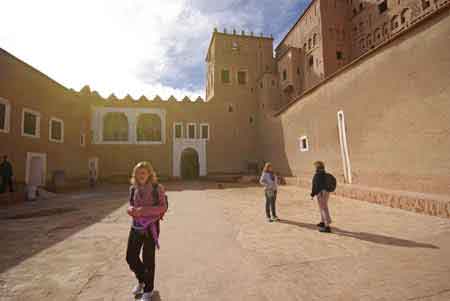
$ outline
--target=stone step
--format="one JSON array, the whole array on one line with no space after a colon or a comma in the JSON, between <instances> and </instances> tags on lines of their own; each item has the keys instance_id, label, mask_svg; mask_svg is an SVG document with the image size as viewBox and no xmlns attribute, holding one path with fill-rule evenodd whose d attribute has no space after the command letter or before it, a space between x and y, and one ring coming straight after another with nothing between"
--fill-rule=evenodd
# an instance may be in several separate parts
<instances>
[{"instance_id":1,"label":"stone step","mask_svg":"<svg viewBox=\"0 0 450 301\"><path fill-rule=\"evenodd\" d=\"M450 195L443 195L396 190L358 185L353 185L338 183L335 193L337 195L353 199L365 201L378 204L389 207L402 209L419 213L446 218L450 218ZM295 177L290 177L285 179L288 185L299 186L307 189L311 189L311 180Z\"/></svg>"}]
</instances>

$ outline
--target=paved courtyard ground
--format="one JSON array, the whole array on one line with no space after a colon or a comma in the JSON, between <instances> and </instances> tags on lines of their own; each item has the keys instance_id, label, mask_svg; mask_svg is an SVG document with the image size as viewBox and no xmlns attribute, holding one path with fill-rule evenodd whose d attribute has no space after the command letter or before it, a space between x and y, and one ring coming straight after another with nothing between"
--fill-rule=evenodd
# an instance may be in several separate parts
<instances>
[{"instance_id":1,"label":"paved courtyard ground","mask_svg":"<svg viewBox=\"0 0 450 301\"><path fill-rule=\"evenodd\" d=\"M264 218L262 190L258 187L240 187L218 189L213 183L173 183L169 184L170 210L162 224L161 251L157 252L156 300L393 300L450 300L450 220L416 214L409 212L332 196L330 206L334 221L334 234L324 234L317 232L315 225L318 221L317 205L309 199L307 190L285 186L280 189L278 207L282 222L268 224ZM129 225L129 219L125 212L127 201L126 186L102 187L94 191L68 194L51 200L0 210L0 301L19 300L134 300L128 292L135 281L124 260L124 256Z\"/></svg>"}]
</instances>

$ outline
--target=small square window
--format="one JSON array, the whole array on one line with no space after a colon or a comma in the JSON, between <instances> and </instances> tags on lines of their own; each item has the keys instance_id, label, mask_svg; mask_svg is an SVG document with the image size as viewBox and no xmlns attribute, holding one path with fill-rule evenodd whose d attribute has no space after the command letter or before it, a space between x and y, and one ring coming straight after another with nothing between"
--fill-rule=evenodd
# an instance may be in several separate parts
<instances>
[{"instance_id":1,"label":"small square window","mask_svg":"<svg viewBox=\"0 0 450 301\"><path fill-rule=\"evenodd\" d=\"M9 132L10 120L10 106L9 101L8 101L4 99L0 98L0 132L8 133Z\"/></svg>"},{"instance_id":2,"label":"small square window","mask_svg":"<svg viewBox=\"0 0 450 301\"><path fill-rule=\"evenodd\" d=\"M176 123L174 126L174 136L176 139L180 139L183 138L183 128L182 123Z\"/></svg>"},{"instance_id":3,"label":"small square window","mask_svg":"<svg viewBox=\"0 0 450 301\"><path fill-rule=\"evenodd\" d=\"M249 118L249 121L250 125L254 125L255 121L255 119L253 115L252 114Z\"/></svg>"},{"instance_id":4,"label":"small square window","mask_svg":"<svg viewBox=\"0 0 450 301\"><path fill-rule=\"evenodd\" d=\"M188 138L191 139L196 139L196 124L192 123L191 123L189 124L188 125Z\"/></svg>"},{"instance_id":5,"label":"small square window","mask_svg":"<svg viewBox=\"0 0 450 301\"><path fill-rule=\"evenodd\" d=\"M85 142L86 138L86 136L83 132L80 136L80 146L84 147L85 145L86 147L86 140Z\"/></svg>"},{"instance_id":6,"label":"small square window","mask_svg":"<svg viewBox=\"0 0 450 301\"><path fill-rule=\"evenodd\" d=\"M314 57L311 55L309 58L309 65L311 68L314 64Z\"/></svg>"},{"instance_id":7,"label":"small square window","mask_svg":"<svg viewBox=\"0 0 450 301\"><path fill-rule=\"evenodd\" d=\"M382 1L380 4L378 4L379 13L381 14L383 13L388 9L387 4L387 0Z\"/></svg>"},{"instance_id":8,"label":"small square window","mask_svg":"<svg viewBox=\"0 0 450 301\"><path fill-rule=\"evenodd\" d=\"M209 128L209 124L201 124L200 128L201 132L201 139L209 140L209 133L210 129Z\"/></svg>"},{"instance_id":9,"label":"small square window","mask_svg":"<svg viewBox=\"0 0 450 301\"><path fill-rule=\"evenodd\" d=\"M287 71L285 70L284 69L282 73L283 79L283 80L287 80Z\"/></svg>"},{"instance_id":10,"label":"small square window","mask_svg":"<svg viewBox=\"0 0 450 301\"><path fill-rule=\"evenodd\" d=\"M307 136L302 136L299 140L299 147L301 152L304 152L309 151L309 144Z\"/></svg>"},{"instance_id":11,"label":"small square window","mask_svg":"<svg viewBox=\"0 0 450 301\"><path fill-rule=\"evenodd\" d=\"M343 55L341 51L337 51L336 54L337 61L338 60L342 60L343 59Z\"/></svg>"},{"instance_id":12,"label":"small square window","mask_svg":"<svg viewBox=\"0 0 450 301\"><path fill-rule=\"evenodd\" d=\"M243 85L247 84L247 72L245 71L238 71L237 75L238 79L238 84Z\"/></svg>"},{"instance_id":13,"label":"small square window","mask_svg":"<svg viewBox=\"0 0 450 301\"><path fill-rule=\"evenodd\" d=\"M232 104L229 104L228 107L228 112L230 113L234 112L234 108Z\"/></svg>"},{"instance_id":14,"label":"small square window","mask_svg":"<svg viewBox=\"0 0 450 301\"><path fill-rule=\"evenodd\" d=\"M40 137L40 113L37 112L32 110L25 109L23 110L22 121L22 135L24 136L38 138Z\"/></svg>"},{"instance_id":15,"label":"small square window","mask_svg":"<svg viewBox=\"0 0 450 301\"><path fill-rule=\"evenodd\" d=\"M51 118L50 121L50 130L49 128L50 138L49 136L50 141L55 142L63 142L64 129L63 128L63 122L61 119Z\"/></svg>"},{"instance_id":16,"label":"small square window","mask_svg":"<svg viewBox=\"0 0 450 301\"><path fill-rule=\"evenodd\" d=\"M230 83L230 74L229 70L224 69L221 73L222 83Z\"/></svg>"},{"instance_id":17,"label":"small square window","mask_svg":"<svg viewBox=\"0 0 450 301\"><path fill-rule=\"evenodd\" d=\"M6 104L4 103L0 103L0 130L6 130Z\"/></svg>"}]
</instances>

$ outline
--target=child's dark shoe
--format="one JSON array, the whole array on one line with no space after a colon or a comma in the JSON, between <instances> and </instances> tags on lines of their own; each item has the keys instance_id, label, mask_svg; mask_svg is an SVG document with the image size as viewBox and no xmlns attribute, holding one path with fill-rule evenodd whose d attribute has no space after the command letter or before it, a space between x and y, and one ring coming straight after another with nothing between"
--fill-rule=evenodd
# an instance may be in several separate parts
<instances>
[{"instance_id":1,"label":"child's dark shoe","mask_svg":"<svg viewBox=\"0 0 450 301\"><path fill-rule=\"evenodd\" d=\"M321 227L319 230L320 232L325 233L331 233L331 228L328 226L324 226L326 227Z\"/></svg>"},{"instance_id":2,"label":"child's dark shoe","mask_svg":"<svg viewBox=\"0 0 450 301\"><path fill-rule=\"evenodd\" d=\"M319 223L315 226L320 227L325 227L325 224L322 222Z\"/></svg>"}]
</instances>

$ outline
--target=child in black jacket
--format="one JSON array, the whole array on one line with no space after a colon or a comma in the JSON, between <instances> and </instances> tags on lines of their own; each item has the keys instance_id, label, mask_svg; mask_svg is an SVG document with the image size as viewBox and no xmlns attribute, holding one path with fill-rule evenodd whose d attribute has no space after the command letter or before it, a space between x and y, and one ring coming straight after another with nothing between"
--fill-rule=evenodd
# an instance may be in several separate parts
<instances>
[{"instance_id":1,"label":"child in black jacket","mask_svg":"<svg viewBox=\"0 0 450 301\"><path fill-rule=\"evenodd\" d=\"M321 222L317 226L319 227L319 231L328 233L331 232L330 224L332 222L330 217L328 205L329 193L327 190L327 175L325 171L325 167L324 163L320 161L315 161L314 165L316 169L316 172L313 178L312 184L312 188L311 197L313 198L317 196L318 203L320 211L321 217Z\"/></svg>"}]
</instances>

